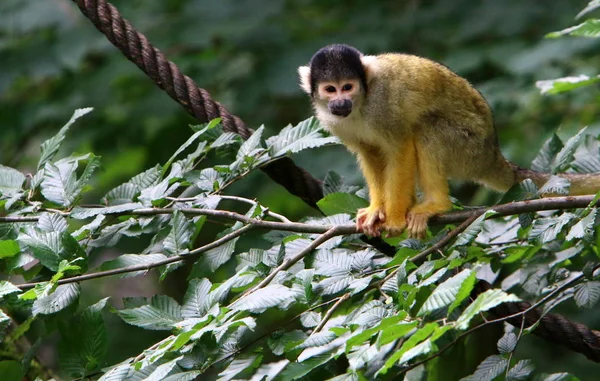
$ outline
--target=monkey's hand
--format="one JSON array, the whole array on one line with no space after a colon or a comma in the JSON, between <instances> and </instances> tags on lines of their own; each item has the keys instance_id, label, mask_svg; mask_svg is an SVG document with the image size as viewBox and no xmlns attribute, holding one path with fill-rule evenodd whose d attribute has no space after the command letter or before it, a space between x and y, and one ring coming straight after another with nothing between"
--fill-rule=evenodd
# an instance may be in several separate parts
<instances>
[{"instance_id":1,"label":"monkey's hand","mask_svg":"<svg viewBox=\"0 0 600 381\"><path fill-rule=\"evenodd\" d=\"M374 237L376 237L380 235L383 225L385 221L385 214L382 208L374 207L370 207L366 208L358 209L356 221L357 230L362 231L368 235Z\"/></svg>"}]
</instances>

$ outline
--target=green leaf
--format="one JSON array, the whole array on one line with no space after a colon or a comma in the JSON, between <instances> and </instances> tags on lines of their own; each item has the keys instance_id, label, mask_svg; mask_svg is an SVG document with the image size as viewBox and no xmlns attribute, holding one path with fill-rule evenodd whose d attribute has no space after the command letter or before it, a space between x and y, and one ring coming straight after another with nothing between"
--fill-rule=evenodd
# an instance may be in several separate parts
<instances>
[{"instance_id":1,"label":"green leaf","mask_svg":"<svg viewBox=\"0 0 600 381\"><path fill-rule=\"evenodd\" d=\"M456 296L465 280L471 275L471 270L466 269L448 279L435 288L432 293L423 304L417 315L422 316L433 311L447 307L455 301Z\"/></svg>"},{"instance_id":2,"label":"green leaf","mask_svg":"<svg viewBox=\"0 0 600 381\"><path fill-rule=\"evenodd\" d=\"M182 310L182 317L186 319L203 317L210 307L207 296L212 288L211 282L207 279L193 279L189 281L188 288L184 296Z\"/></svg>"},{"instance_id":3,"label":"green leaf","mask_svg":"<svg viewBox=\"0 0 600 381\"><path fill-rule=\"evenodd\" d=\"M176 324L182 320L181 308L173 298L162 295L154 295L148 305L130 309L124 309L118 311L119 316L127 323L150 330L172 330Z\"/></svg>"},{"instance_id":4,"label":"green leaf","mask_svg":"<svg viewBox=\"0 0 600 381\"><path fill-rule=\"evenodd\" d=\"M461 305L461 303L469 297L477 281L476 276L476 272L474 271L461 283L459 290L456 295L454 301L449 305L447 315L449 316L453 311Z\"/></svg>"},{"instance_id":5,"label":"green leaf","mask_svg":"<svg viewBox=\"0 0 600 381\"><path fill-rule=\"evenodd\" d=\"M94 305L90 306L70 320L67 324L60 326L60 328L62 338L59 343L59 355L61 370L74 377L82 377L100 368L104 363L108 347L107 331L101 311L105 307L107 298L101 300Z\"/></svg>"},{"instance_id":6,"label":"green leaf","mask_svg":"<svg viewBox=\"0 0 600 381\"><path fill-rule=\"evenodd\" d=\"M195 226L192 221L188 220L182 212L178 210L176 210L173 215L170 223L171 229L163 243L164 248L168 256L184 254L189 252L190 239L194 231Z\"/></svg>"},{"instance_id":7,"label":"green leaf","mask_svg":"<svg viewBox=\"0 0 600 381\"><path fill-rule=\"evenodd\" d=\"M296 295L292 290L282 285L273 284L257 290L246 296L244 296L237 300L230 306L233 310L242 311L248 311L254 313L260 313L264 311L268 308L275 307L286 309L289 305L295 301Z\"/></svg>"},{"instance_id":8,"label":"green leaf","mask_svg":"<svg viewBox=\"0 0 600 381\"><path fill-rule=\"evenodd\" d=\"M529 233L529 239L538 241L541 243L547 243L555 240L565 226L570 223L574 219L578 217L571 213L564 213L558 217L540 218L534 219L533 225Z\"/></svg>"},{"instance_id":9,"label":"green leaf","mask_svg":"<svg viewBox=\"0 0 600 381\"><path fill-rule=\"evenodd\" d=\"M600 298L600 281L589 281L578 284L574 287L575 292L574 297L577 306L582 307L591 308L596 305L596 304Z\"/></svg>"},{"instance_id":10,"label":"green leaf","mask_svg":"<svg viewBox=\"0 0 600 381\"><path fill-rule=\"evenodd\" d=\"M532 180L528 178L519 183L512 186L502 197L498 204L502 204L509 203L515 201L520 201L532 199L536 197L538 192L538 188Z\"/></svg>"},{"instance_id":11,"label":"green leaf","mask_svg":"<svg viewBox=\"0 0 600 381\"><path fill-rule=\"evenodd\" d=\"M23 371L20 363L16 361L11 360L7 361L0 361L0 372L3 381L21 381L23 377Z\"/></svg>"},{"instance_id":12,"label":"green leaf","mask_svg":"<svg viewBox=\"0 0 600 381\"><path fill-rule=\"evenodd\" d=\"M547 38L556 38L567 35L573 36L584 37L588 37L595 38L600 37L600 20L596 19L589 19L584 22L578 25L564 29L560 31L552 32L544 36ZM591 3L582 12L589 12L589 10ZM600 5L594 4L590 9L594 9Z\"/></svg>"},{"instance_id":13,"label":"green leaf","mask_svg":"<svg viewBox=\"0 0 600 381\"><path fill-rule=\"evenodd\" d=\"M127 203L104 207L95 207L91 208L83 207L76 206L73 210L69 217L76 219L85 219L99 215L114 214L119 214L125 212L131 211L137 209L143 208L143 204L135 202L137 203Z\"/></svg>"},{"instance_id":14,"label":"green leaf","mask_svg":"<svg viewBox=\"0 0 600 381\"><path fill-rule=\"evenodd\" d=\"M62 206L69 207L76 199L77 195L77 183L75 173L77 166L77 162L72 163L64 163L59 166L52 163L46 163L44 167L44 176L41 185L42 194L49 200Z\"/></svg>"},{"instance_id":15,"label":"green leaf","mask_svg":"<svg viewBox=\"0 0 600 381\"><path fill-rule=\"evenodd\" d=\"M558 173L563 172L569 168L569 164L573 161L575 152L577 148L581 143L583 135L587 128L585 127L580 130L577 134L569 139L565 144L565 145L557 155L553 164L552 169L552 173Z\"/></svg>"},{"instance_id":16,"label":"green leaf","mask_svg":"<svg viewBox=\"0 0 600 381\"><path fill-rule=\"evenodd\" d=\"M596 225L596 221L597 209L591 209L590 213L585 217L578 222L570 229L568 234L565 239L568 241L572 241L573 239L577 239L584 238L591 239L594 235Z\"/></svg>"},{"instance_id":17,"label":"green leaf","mask_svg":"<svg viewBox=\"0 0 600 381\"><path fill-rule=\"evenodd\" d=\"M70 127L77 119L93 110L93 108L84 108L75 110L71 118L59 131L55 136L43 142L41 146L41 155L40 160L37 167L38 170L44 167L49 162L52 160L58 151L66 135L66 133Z\"/></svg>"},{"instance_id":18,"label":"green leaf","mask_svg":"<svg viewBox=\"0 0 600 381\"><path fill-rule=\"evenodd\" d=\"M330 331L322 331L314 334L308 337L301 343L292 349L302 349L318 347L324 346L332 342L337 339L337 335Z\"/></svg>"},{"instance_id":19,"label":"green leaf","mask_svg":"<svg viewBox=\"0 0 600 381\"><path fill-rule=\"evenodd\" d=\"M507 380L513 381L514 380L527 380L532 372L533 372L535 368L531 361L532 360L520 360L515 366L508 371L507 376Z\"/></svg>"},{"instance_id":20,"label":"green leaf","mask_svg":"<svg viewBox=\"0 0 600 381\"><path fill-rule=\"evenodd\" d=\"M7 295L15 293L18 293L23 292L20 289L8 281L3 280L1 281L0 282L0 299Z\"/></svg>"},{"instance_id":21,"label":"green leaf","mask_svg":"<svg viewBox=\"0 0 600 381\"><path fill-rule=\"evenodd\" d=\"M99 270L103 271L123 268L131 266L144 265L152 265L156 263L167 259L166 255L160 254L123 254L113 260L102 263ZM149 270L139 270L141 271L129 272L116 275L120 278L128 278L146 274Z\"/></svg>"},{"instance_id":22,"label":"green leaf","mask_svg":"<svg viewBox=\"0 0 600 381\"><path fill-rule=\"evenodd\" d=\"M414 352L410 352L408 356L416 355L420 354L420 350L429 351L431 348L431 342L428 340L433 333L438 329L438 325L435 323L428 323L416 332L402 344L401 348L388 357L384 365L380 368L376 374L376 376L387 373L388 370L400 361L405 353L413 348L418 347ZM422 343L428 343L423 345L423 348L418 346Z\"/></svg>"},{"instance_id":23,"label":"green leaf","mask_svg":"<svg viewBox=\"0 0 600 381\"><path fill-rule=\"evenodd\" d=\"M517 337L513 332L507 332L498 340L497 347L500 354L507 354L512 353L515 349L518 342Z\"/></svg>"},{"instance_id":24,"label":"green leaf","mask_svg":"<svg viewBox=\"0 0 600 381\"><path fill-rule=\"evenodd\" d=\"M369 207L368 201L353 194L345 193L330 193L316 203L321 211L327 215L333 215L342 213L351 214L355 214L359 208Z\"/></svg>"},{"instance_id":25,"label":"green leaf","mask_svg":"<svg viewBox=\"0 0 600 381\"><path fill-rule=\"evenodd\" d=\"M487 358L482 362L478 366L476 370L473 374L469 379L473 380L482 381L491 381L500 375L504 373L508 365L508 361L505 357L497 355L492 355Z\"/></svg>"},{"instance_id":26,"label":"green leaf","mask_svg":"<svg viewBox=\"0 0 600 381\"><path fill-rule=\"evenodd\" d=\"M264 126L261 126L242 144L236 155L236 161L242 161L248 156L253 156L262 149L261 144L262 135L264 131Z\"/></svg>"},{"instance_id":27,"label":"green leaf","mask_svg":"<svg viewBox=\"0 0 600 381\"><path fill-rule=\"evenodd\" d=\"M76 283L67 284L58 286L52 294L36 299L33 304L32 313L35 316L39 314L46 315L55 313L69 306L78 300L80 292L80 286Z\"/></svg>"},{"instance_id":28,"label":"green leaf","mask_svg":"<svg viewBox=\"0 0 600 381\"><path fill-rule=\"evenodd\" d=\"M194 264L193 274L198 277L207 276L211 274L230 259L235 249L236 242L238 241L239 237L231 240L222 245L207 251Z\"/></svg>"},{"instance_id":29,"label":"green leaf","mask_svg":"<svg viewBox=\"0 0 600 381\"><path fill-rule=\"evenodd\" d=\"M15 169L1 165L0 166L0 197L5 198L11 197L16 194L17 194L23 190L23 185L26 179L25 175L19 171Z\"/></svg>"},{"instance_id":30,"label":"green leaf","mask_svg":"<svg viewBox=\"0 0 600 381\"><path fill-rule=\"evenodd\" d=\"M177 157L180 154L209 129L213 128L220 123L220 118L214 119L203 128L199 130L189 137L187 141L182 144L175 152L163 167L163 172L170 167L173 162ZM199 144L205 144L204 142Z\"/></svg>"},{"instance_id":31,"label":"green leaf","mask_svg":"<svg viewBox=\"0 0 600 381\"><path fill-rule=\"evenodd\" d=\"M544 185L539 189L538 193L543 196L546 195L568 195L570 187L570 181L566 178L555 175L552 175Z\"/></svg>"},{"instance_id":32,"label":"green leaf","mask_svg":"<svg viewBox=\"0 0 600 381\"><path fill-rule=\"evenodd\" d=\"M191 381L199 377L202 373L201 371L189 371L185 372L179 373L172 375L171 375L163 379L163 381Z\"/></svg>"},{"instance_id":33,"label":"green leaf","mask_svg":"<svg viewBox=\"0 0 600 381\"><path fill-rule=\"evenodd\" d=\"M18 243L14 240L0 240L0 259L13 257L21 251Z\"/></svg>"},{"instance_id":34,"label":"green leaf","mask_svg":"<svg viewBox=\"0 0 600 381\"><path fill-rule=\"evenodd\" d=\"M335 355L335 351L329 352L313 356L303 361L299 362L292 362L288 364L285 368L278 376L275 380L278 381L289 381L301 379L308 374L313 370L328 362L333 359Z\"/></svg>"},{"instance_id":35,"label":"green leaf","mask_svg":"<svg viewBox=\"0 0 600 381\"><path fill-rule=\"evenodd\" d=\"M217 381L228 381L232 379L237 375L242 372L256 368L260 363L262 356L256 355L243 355L233 359L229 364L222 372L218 374L219 378L218 377Z\"/></svg>"},{"instance_id":36,"label":"green leaf","mask_svg":"<svg viewBox=\"0 0 600 381\"><path fill-rule=\"evenodd\" d=\"M306 340L309 336L303 331L297 329L290 332L287 332L282 335L279 335L275 338L272 334L268 341L268 345L271 350L275 355L280 356L285 353L290 351L290 350Z\"/></svg>"},{"instance_id":37,"label":"green leaf","mask_svg":"<svg viewBox=\"0 0 600 381\"><path fill-rule=\"evenodd\" d=\"M19 234L17 241L22 245L30 249L34 257L39 260L42 265L54 271L57 271L59 262L64 259L69 260L76 256L84 254L82 250L74 239L68 232L43 232L30 229L29 231Z\"/></svg>"},{"instance_id":38,"label":"green leaf","mask_svg":"<svg viewBox=\"0 0 600 381\"><path fill-rule=\"evenodd\" d=\"M462 330L467 329L472 318L481 312L486 311L504 302L515 302L521 300L512 294L508 294L499 289L491 289L477 296L477 299L466 308L456 322L456 328Z\"/></svg>"},{"instance_id":39,"label":"green leaf","mask_svg":"<svg viewBox=\"0 0 600 381\"><path fill-rule=\"evenodd\" d=\"M550 80L545 80L537 81L536 85L540 90L542 94L557 94L570 91L597 83L600 81L600 76L590 77L586 75L580 75L578 76L566 77Z\"/></svg>"},{"instance_id":40,"label":"green leaf","mask_svg":"<svg viewBox=\"0 0 600 381\"><path fill-rule=\"evenodd\" d=\"M63 232L67 230L68 226L67 220L62 216L58 214L54 213L42 213L39 218L37 223L37 227L41 230L49 232L57 231L58 232Z\"/></svg>"},{"instance_id":41,"label":"green leaf","mask_svg":"<svg viewBox=\"0 0 600 381\"><path fill-rule=\"evenodd\" d=\"M339 144L339 138L331 136L325 138L322 133L322 129L317 119L312 117L299 123L297 126L293 127L290 125L281 130L279 134L267 140L267 145L271 151L273 157L281 156L290 153L296 153L309 148L314 148L332 144Z\"/></svg>"},{"instance_id":42,"label":"green leaf","mask_svg":"<svg viewBox=\"0 0 600 381\"><path fill-rule=\"evenodd\" d=\"M578 19L585 15L586 14L591 12L595 10L600 7L600 0L591 0L585 8L577 14L575 18Z\"/></svg>"},{"instance_id":43,"label":"green leaf","mask_svg":"<svg viewBox=\"0 0 600 381\"><path fill-rule=\"evenodd\" d=\"M134 185L140 190L148 188L158 184L161 176L161 168L158 164L157 166L153 167L135 176L128 181L128 183Z\"/></svg>"},{"instance_id":44,"label":"green leaf","mask_svg":"<svg viewBox=\"0 0 600 381\"><path fill-rule=\"evenodd\" d=\"M564 146L560 138L555 134L553 134L552 137L545 142L542 148L536 157L533 161L531 167L533 170L546 173L551 173L555 159L557 154L561 151Z\"/></svg>"},{"instance_id":45,"label":"green leaf","mask_svg":"<svg viewBox=\"0 0 600 381\"><path fill-rule=\"evenodd\" d=\"M483 229L486 219L498 213L493 210L489 210L480 216L468 227L461 233L457 237L454 246L465 246L471 244Z\"/></svg>"},{"instance_id":46,"label":"green leaf","mask_svg":"<svg viewBox=\"0 0 600 381\"><path fill-rule=\"evenodd\" d=\"M378 340L379 345L385 345L407 335L417 327L417 322L397 322L399 323L390 326L382 327L381 333Z\"/></svg>"}]
</instances>

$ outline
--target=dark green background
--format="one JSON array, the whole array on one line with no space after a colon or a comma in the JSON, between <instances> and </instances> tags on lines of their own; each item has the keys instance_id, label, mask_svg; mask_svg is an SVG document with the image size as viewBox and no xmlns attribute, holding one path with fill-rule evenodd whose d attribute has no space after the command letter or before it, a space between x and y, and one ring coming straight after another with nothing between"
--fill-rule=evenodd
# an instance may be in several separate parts
<instances>
[{"instance_id":1,"label":"dark green background","mask_svg":"<svg viewBox=\"0 0 600 381\"><path fill-rule=\"evenodd\" d=\"M286 1L262 0L180 0L162 1L122 0L113 2L126 18L193 79L250 126L266 125L271 134L289 123L295 123L310 116L310 104L297 85L296 67L306 63L317 48L336 41L350 44L369 54L387 51L401 51L439 60L470 81L483 93L494 109L497 129L504 154L519 165L528 166L545 139L558 128L560 136L570 136L585 125L593 134L600 133L597 117L600 110L598 87L590 87L564 95L549 97L540 95L534 81L578 74L597 75L600 65L598 40L566 38L545 41L544 34L576 24L574 17L588 1L489 0L385 1L361 0L352 1L310 0ZM65 0L1 0L0 11L0 163L32 172L39 153L39 143L61 128L75 108L91 106L96 110L76 124L69 134L66 151L93 152L102 156L104 170L97 175L93 190L87 193L88 202L96 202L106 191L148 167L165 161L190 134L189 124L196 122L119 52L80 13L72 2ZM541 371L569 370L583 379L595 380L599 368L582 357L528 337L520 355L534 358ZM314 212L260 173L242 181L232 192L259 200L273 209L295 219ZM149 277L126 281L95 281L83 284L91 302L100 294L113 296L112 303L118 305L121 296L153 295L159 286L175 297L184 285L171 279L161 285ZM362 182L353 159L341 146L306 152L295 160L320 179L332 168L352 182ZM109 361L114 363L138 352L156 338L140 330L111 319ZM453 194L466 203L491 203L497 198L471 184L455 184ZM593 312L572 317L594 328L600 328L599 314ZM50 344L43 354L53 362L55 354ZM102 259L121 253L102 253ZM134 241L129 249L137 249Z\"/></svg>"}]
</instances>

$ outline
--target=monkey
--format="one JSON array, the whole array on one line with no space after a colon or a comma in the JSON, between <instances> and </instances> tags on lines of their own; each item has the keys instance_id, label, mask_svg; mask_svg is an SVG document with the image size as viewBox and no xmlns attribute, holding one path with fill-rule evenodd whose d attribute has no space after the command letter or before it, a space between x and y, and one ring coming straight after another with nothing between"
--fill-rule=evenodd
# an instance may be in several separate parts
<instances>
[{"instance_id":1,"label":"monkey","mask_svg":"<svg viewBox=\"0 0 600 381\"><path fill-rule=\"evenodd\" d=\"M380 236L384 231L389 236L396 236L407 230L409 237L425 238L429 217L451 209L448 179L475 181L502 193L529 177L540 188L552 175L520 167L505 159L500 150L490 107L482 95L467 80L440 63L419 56L397 53L388 53L375 56L365 55L355 48L345 44L334 44L322 48L313 55L308 65L299 67L300 87L310 96L316 117L324 128L339 138L346 147L356 155L369 190L370 206L357 210L356 229L372 236ZM595 194L600 188L600 174L560 174L570 181L570 195ZM423 195L422 201L417 202L416 192L417 186Z\"/></svg>"}]
</instances>

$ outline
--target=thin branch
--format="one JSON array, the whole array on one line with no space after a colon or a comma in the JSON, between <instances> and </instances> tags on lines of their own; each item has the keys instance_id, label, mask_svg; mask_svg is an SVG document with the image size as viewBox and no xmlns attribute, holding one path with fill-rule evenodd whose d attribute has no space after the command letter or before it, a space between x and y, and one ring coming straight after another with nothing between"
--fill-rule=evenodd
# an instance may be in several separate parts
<instances>
[{"instance_id":1,"label":"thin branch","mask_svg":"<svg viewBox=\"0 0 600 381\"><path fill-rule=\"evenodd\" d=\"M327 312L320 322L318 326L315 328L311 334L311 336L320 331L325 325L329 320L333 314L341 304L345 301L350 298L351 294L347 293L343 295L336 302Z\"/></svg>"},{"instance_id":2,"label":"thin branch","mask_svg":"<svg viewBox=\"0 0 600 381\"><path fill-rule=\"evenodd\" d=\"M77 282L104 277L138 271L147 271L160 266L193 258L209 250L217 247L241 235L254 228L254 225L247 225L230 233L210 243L195 249L187 253L167 258L163 260L147 264L136 265L110 270L96 272L68 278L63 278L57 282L58 285ZM46 284L47 282L36 282L17 285L20 289L24 290L32 288L39 284Z\"/></svg>"}]
</instances>

